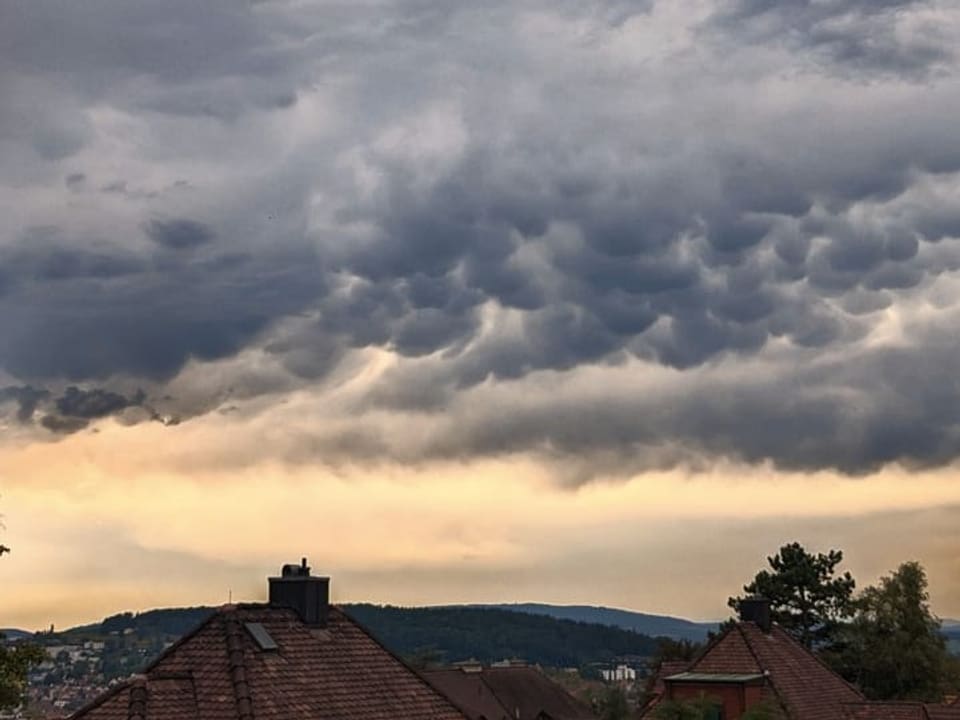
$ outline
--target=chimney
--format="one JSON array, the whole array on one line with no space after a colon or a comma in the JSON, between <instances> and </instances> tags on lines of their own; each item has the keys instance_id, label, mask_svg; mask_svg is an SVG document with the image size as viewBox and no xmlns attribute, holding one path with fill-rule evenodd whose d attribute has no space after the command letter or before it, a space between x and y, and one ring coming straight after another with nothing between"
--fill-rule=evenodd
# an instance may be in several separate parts
<instances>
[{"instance_id":1,"label":"chimney","mask_svg":"<svg viewBox=\"0 0 960 720\"><path fill-rule=\"evenodd\" d=\"M284 607L294 609L306 625L314 627L322 627L326 626L329 604L329 578L312 576L306 558L303 558L300 565L286 564L282 567L281 577L269 577L269 604L274 607Z\"/></svg>"},{"instance_id":2,"label":"chimney","mask_svg":"<svg viewBox=\"0 0 960 720\"><path fill-rule=\"evenodd\" d=\"M742 599L739 606L740 620L744 622L754 622L764 633L769 633L771 629L771 616L769 599L758 596L753 596Z\"/></svg>"}]
</instances>

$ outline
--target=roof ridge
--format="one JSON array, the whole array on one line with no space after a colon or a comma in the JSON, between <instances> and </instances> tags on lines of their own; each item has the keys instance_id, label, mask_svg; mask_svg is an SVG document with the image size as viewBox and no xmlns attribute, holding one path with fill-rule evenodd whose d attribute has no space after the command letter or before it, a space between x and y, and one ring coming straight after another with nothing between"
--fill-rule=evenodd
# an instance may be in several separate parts
<instances>
[{"instance_id":1,"label":"roof ridge","mask_svg":"<svg viewBox=\"0 0 960 720\"><path fill-rule=\"evenodd\" d=\"M766 682L771 689L779 704L788 717L791 717L791 710L784 696L780 691L772 674L764 665L752 644L749 638L742 628L745 621L737 622L735 626L743 638L744 642L757 664L758 669L762 672L767 679Z\"/></svg>"},{"instance_id":2,"label":"roof ridge","mask_svg":"<svg viewBox=\"0 0 960 720\"><path fill-rule=\"evenodd\" d=\"M161 663L185 644L191 640L215 620L224 616L233 610L233 606L220 606L213 611L210 615L191 630L176 640L142 670L142 674L149 676L157 667Z\"/></svg>"},{"instance_id":3,"label":"roof ridge","mask_svg":"<svg viewBox=\"0 0 960 720\"><path fill-rule=\"evenodd\" d=\"M133 684L132 678L128 677L109 688L99 696L94 698L67 716L67 720L77 717L99 707L115 697L130 689Z\"/></svg>"},{"instance_id":4,"label":"roof ridge","mask_svg":"<svg viewBox=\"0 0 960 720\"><path fill-rule=\"evenodd\" d=\"M133 677L129 690L128 707L127 716L128 720L146 720L146 715L147 703L149 695L145 676L140 675Z\"/></svg>"},{"instance_id":5,"label":"roof ridge","mask_svg":"<svg viewBox=\"0 0 960 720\"><path fill-rule=\"evenodd\" d=\"M687 664L687 670L690 670L698 663L726 637L727 637L736 625L736 624L713 635L711 639L708 633L708 641L704 647L699 650ZM666 662L662 660L661 663Z\"/></svg>"},{"instance_id":6,"label":"roof ridge","mask_svg":"<svg viewBox=\"0 0 960 720\"><path fill-rule=\"evenodd\" d=\"M519 716L518 707L515 712L512 714L501 699L486 680L484 676L489 668L485 669L481 669L479 676L480 681L491 695L498 705L505 713L505 718L513 719ZM539 711L543 712L542 707Z\"/></svg>"},{"instance_id":7,"label":"roof ridge","mask_svg":"<svg viewBox=\"0 0 960 720\"><path fill-rule=\"evenodd\" d=\"M228 660L228 670L237 706L239 720L254 720L250 690L246 675L246 670L243 646L242 631L238 622L234 616L225 617L224 627L226 639Z\"/></svg>"}]
</instances>

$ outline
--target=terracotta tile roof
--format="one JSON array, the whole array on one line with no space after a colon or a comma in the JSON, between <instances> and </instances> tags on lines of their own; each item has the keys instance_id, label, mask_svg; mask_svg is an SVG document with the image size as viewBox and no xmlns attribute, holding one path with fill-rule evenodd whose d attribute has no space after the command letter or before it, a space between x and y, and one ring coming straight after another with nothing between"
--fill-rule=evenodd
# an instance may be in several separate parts
<instances>
[{"instance_id":1,"label":"terracotta tile roof","mask_svg":"<svg viewBox=\"0 0 960 720\"><path fill-rule=\"evenodd\" d=\"M960 707L955 704L942 704L900 701L850 703L844 706L845 714L845 720L960 720Z\"/></svg>"},{"instance_id":2,"label":"terracotta tile roof","mask_svg":"<svg viewBox=\"0 0 960 720\"><path fill-rule=\"evenodd\" d=\"M463 720L462 713L339 609L331 606L327 626L321 629L306 626L294 611L265 605L243 605L223 608L169 649L139 677L112 690L70 717L82 720L288 720L292 718L334 720ZM244 624L259 622L279 647L275 650L262 650Z\"/></svg>"},{"instance_id":3,"label":"terracotta tile roof","mask_svg":"<svg viewBox=\"0 0 960 720\"><path fill-rule=\"evenodd\" d=\"M845 720L929 720L924 709L923 703L917 702L872 702L867 701L858 703L849 703L844 705L844 712Z\"/></svg>"},{"instance_id":4,"label":"terracotta tile roof","mask_svg":"<svg viewBox=\"0 0 960 720\"><path fill-rule=\"evenodd\" d=\"M493 667L480 670L455 669L423 672L426 680L452 700L471 720L537 720L543 718L554 720L592 720L595 716L591 709L533 667Z\"/></svg>"},{"instance_id":5,"label":"terracotta tile roof","mask_svg":"<svg viewBox=\"0 0 960 720\"><path fill-rule=\"evenodd\" d=\"M955 698L952 702L943 704L936 704L926 703L924 707L930 720L960 720L960 703Z\"/></svg>"},{"instance_id":6,"label":"terracotta tile roof","mask_svg":"<svg viewBox=\"0 0 960 720\"><path fill-rule=\"evenodd\" d=\"M834 673L810 652L775 624L767 634L752 622L740 622L712 642L686 669L690 672L723 675L743 675L762 674L766 676L766 694L783 708L790 720L853 720L844 714L844 704L861 702L865 699L858 690ZM647 714L655 706L655 702L648 705Z\"/></svg>"},{"instance_id":7,"label":"terracotta tile roof","mask_svg":"<svg viewBox=\"0 0 960 720\"><path fill-rule=\"evenodd\" d=\"M437 691L442 693L452 701L471 720L500 720L511 717L509 713L483 679L481 670L465 670L458 668L424 671L423 676Z\"/></svg>"}]
</instances>

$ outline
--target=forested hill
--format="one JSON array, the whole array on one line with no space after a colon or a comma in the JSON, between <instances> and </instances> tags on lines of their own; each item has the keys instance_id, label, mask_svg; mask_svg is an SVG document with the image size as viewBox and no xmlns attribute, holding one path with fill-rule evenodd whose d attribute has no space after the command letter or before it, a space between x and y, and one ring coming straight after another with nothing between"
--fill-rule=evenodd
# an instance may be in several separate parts
<instances>
[{"instance_id":1,"label":"forested hill","mask_svg":"<svg viewBox=\"0 0 960 720\"><path fill-rule=\"evenodd\" d=\"M586 623L500 609L463 606L416 608L356 604L344 606L345 610L395 652L408 657L427 656L438 662L453 662L472 659L487 662L516 658L550 667L580 667L590 663L607 661L620 656L650 656L656 652L657 642L654 638L612 626Z\"/></svg>"},{"instance_id":2,"label":"forested hill","mask_svg":"<svg viewBox=\"0 0 960 720\"><path fill-rule=\"evenodd\" d=\"M472 659L488 662L514 658L553 667L578 667L623 656L650 656L656 651L657 641L649 636L611 626L578 622L500 609L458 606L448 607L405 608L367 604L351 604L340 606L376 636L380 641L397 654L410 658L428 659L434 662L453 662ZM106 618L103 622L71 629L48 638L52 643L121 636L128 639L116 651L125 652L132 644L140 649L140 660L149 661L158 649L194 628L215 610L209 607L153 609L136 614L124 613ZM118 667L127 667L130 663L124 660Z\"/></svg>"},{"instance_id":3,"label":"forested hill","mask_svg":"<svg viewBox=\"0 0 960 720\"><path fill-rule=\"evenodd\" d=\"M718 629L719 623L697 622L675 617L649 614L600 606L570 605L555 605L536 603L512 604L479 605L475 607L494 608L583 622L615 626L642 634L657 637L667 637L677 640L688 640L694 642L701 642L707 639L709 633Z\"/></svg>"}]
</instances>

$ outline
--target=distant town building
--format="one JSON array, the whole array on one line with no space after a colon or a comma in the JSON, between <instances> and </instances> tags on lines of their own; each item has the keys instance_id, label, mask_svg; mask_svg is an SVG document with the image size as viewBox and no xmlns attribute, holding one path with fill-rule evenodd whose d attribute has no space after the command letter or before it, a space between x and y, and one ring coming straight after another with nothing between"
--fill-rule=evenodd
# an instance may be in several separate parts
<instances>
[{"instance_id":1,"label":"distant town building","mask_svg":"<svg viewBox=\"0 0 960 720\"><path fill-rule=\"evenodd\" d=\"M615 668L609 669L602 669L600 672L603 679L608 683L619 682L634 682L637 678L637 673L636 669L624 664L618 664Z\"/></svg>"}]
</instances>

